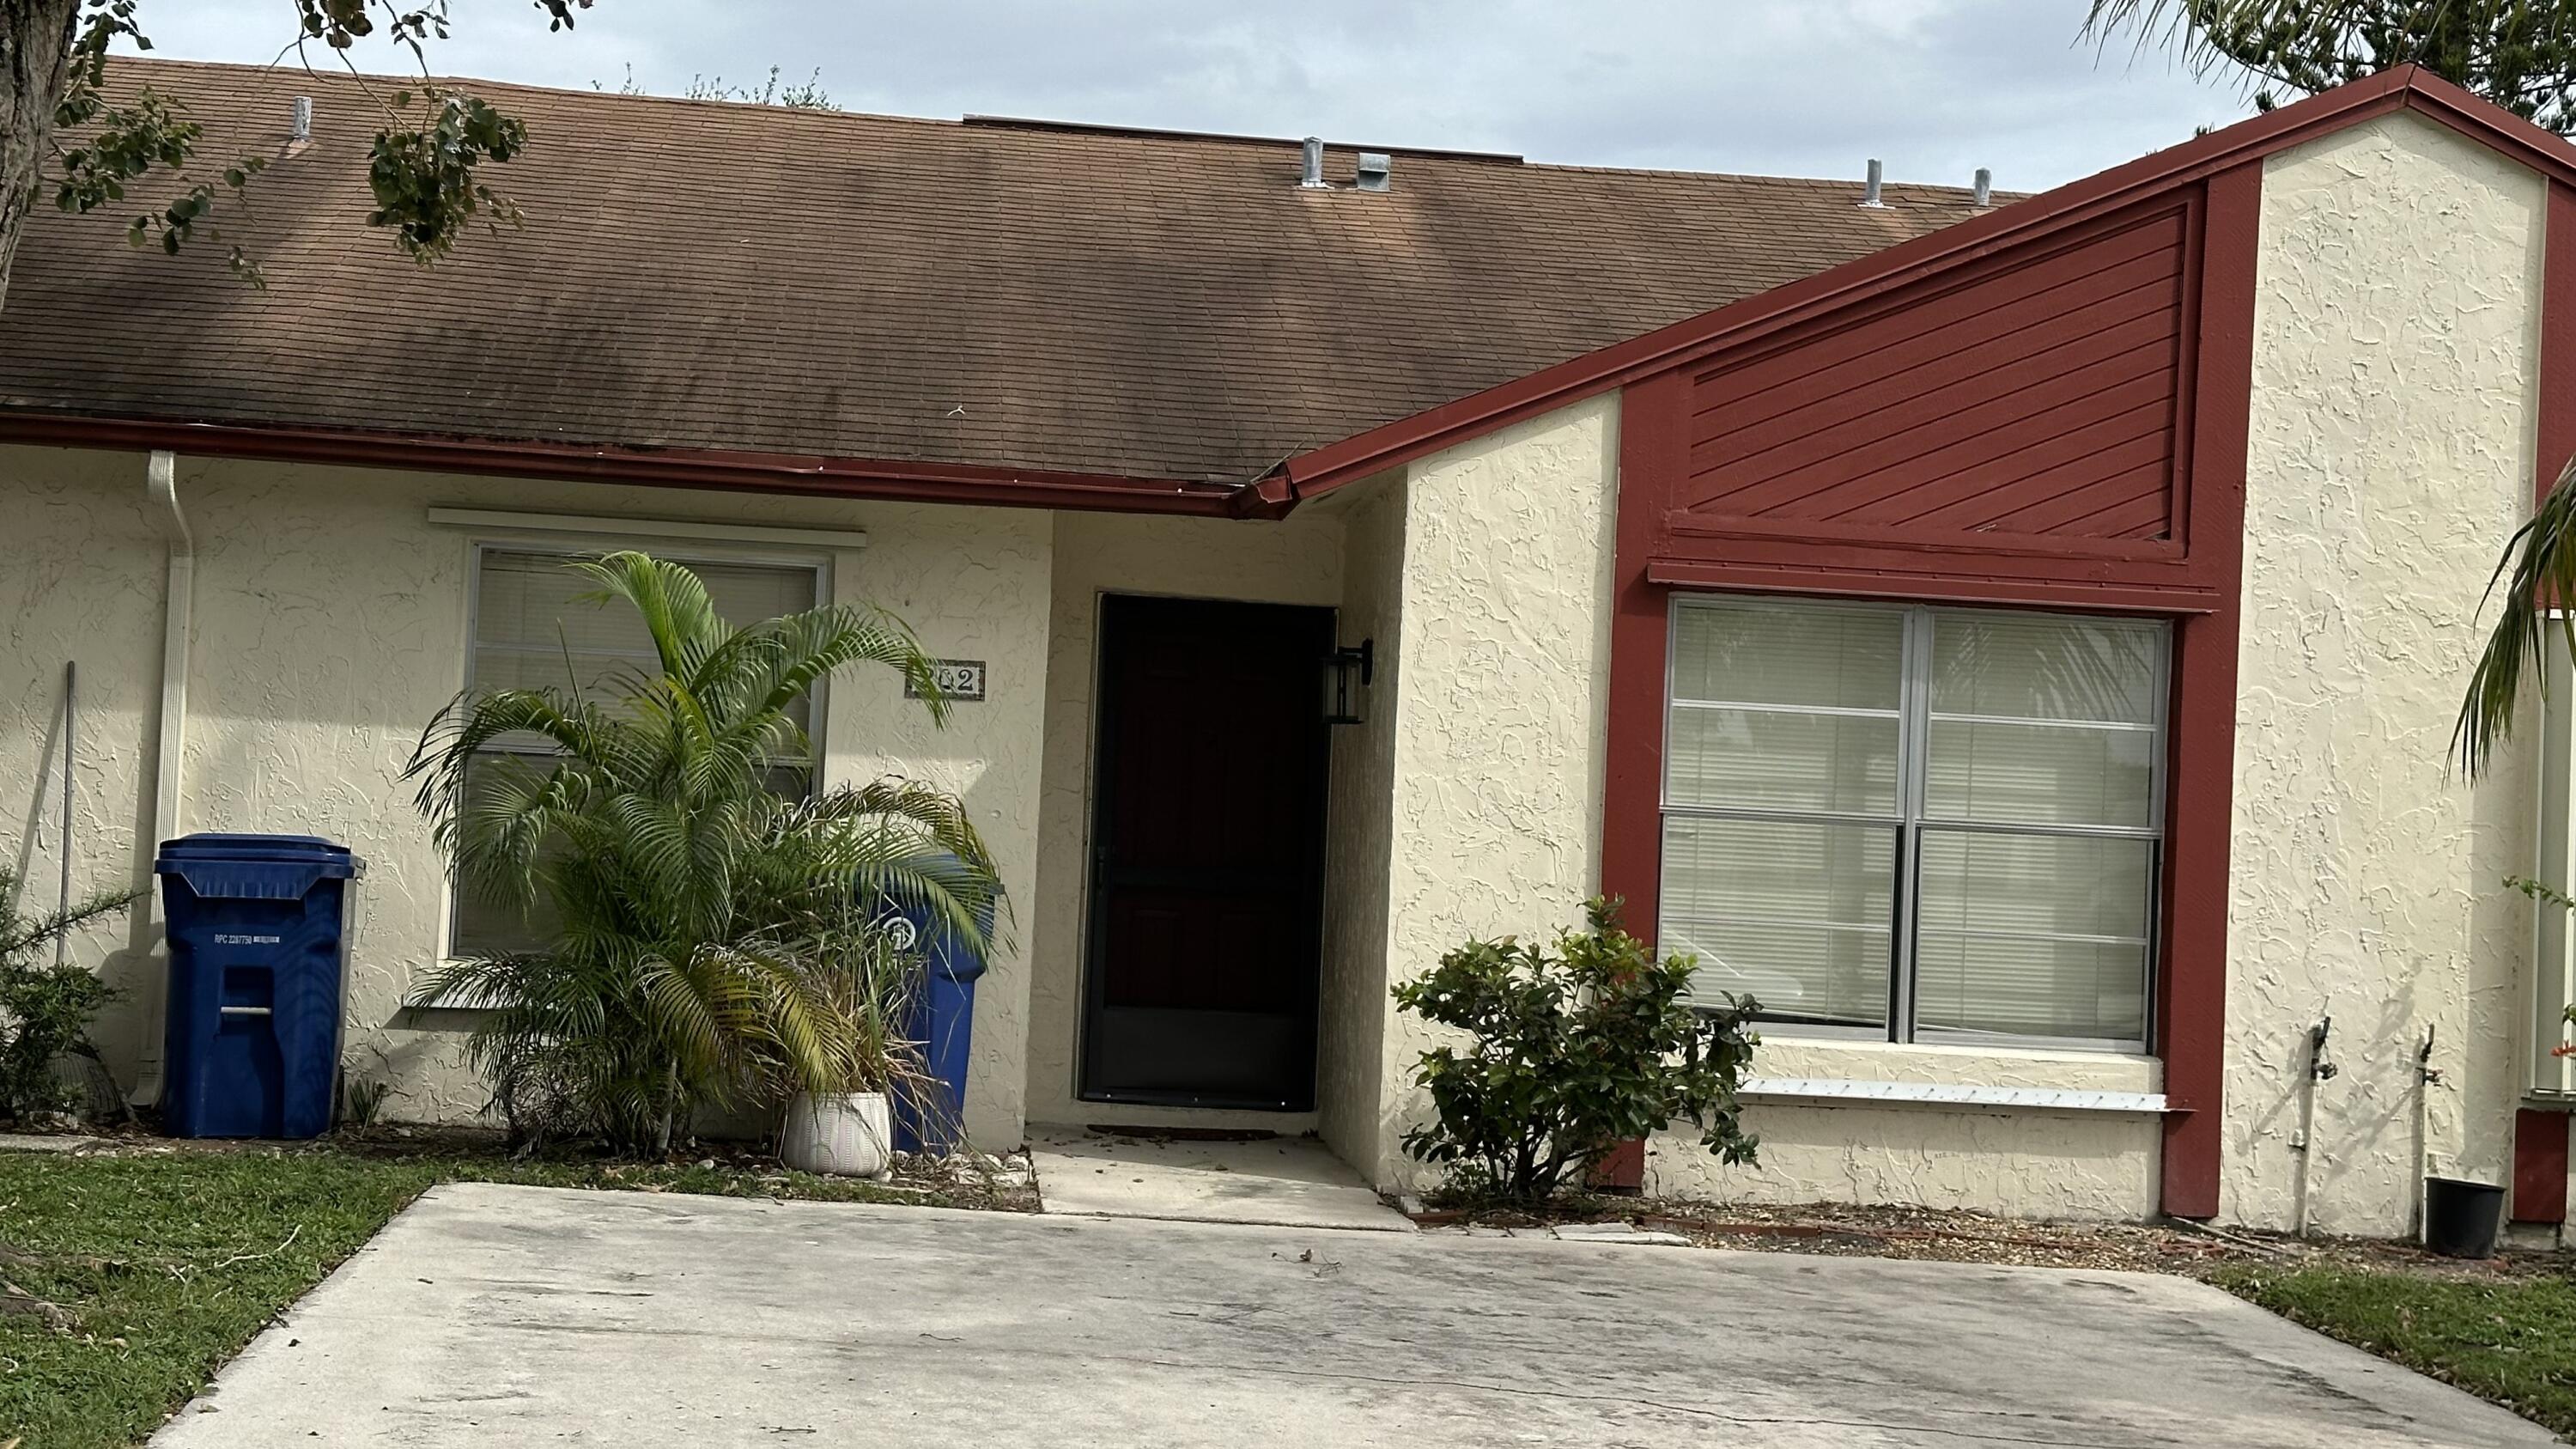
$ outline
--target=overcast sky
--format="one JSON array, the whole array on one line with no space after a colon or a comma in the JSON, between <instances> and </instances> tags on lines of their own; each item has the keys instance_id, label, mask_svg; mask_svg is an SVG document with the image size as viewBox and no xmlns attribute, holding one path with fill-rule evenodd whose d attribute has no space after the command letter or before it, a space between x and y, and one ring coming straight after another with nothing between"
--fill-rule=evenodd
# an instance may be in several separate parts
<instances>
[{"instance_id":1,"label":"overcast sky","mask_svg":"<svg viewBox=\"0 0 2576 1449\"><path fill-rule=\"evenodd\" d=\"M1271 0L918 0L597 0L573 32L550 35L530 0L451 0L455 36L432 51L438 72L564 86L636 84L677 95L698 75L757 82L775 63L797 80L814 74L842 108L944 118L972 112L1523 154L1538 161L1855 177L1868 156L1885 157L1891 179L1964 182L1977 165L1993 167L1999 187L2034 190L2098 170L2251 112L2234 85L2194 81L2157 56L2079 42L2083 0ZM292 35L292 0L146 0L141 11L162 55L266 63ZM368 70L398 70L403 62L381 45L356 53Z\"/></svg>"}]
</instances>

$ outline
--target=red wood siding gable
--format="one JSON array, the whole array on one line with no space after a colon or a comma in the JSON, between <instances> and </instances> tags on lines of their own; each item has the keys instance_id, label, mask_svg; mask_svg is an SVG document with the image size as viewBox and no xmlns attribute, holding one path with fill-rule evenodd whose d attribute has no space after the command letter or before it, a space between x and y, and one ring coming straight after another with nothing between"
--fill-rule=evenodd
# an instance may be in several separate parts
<instances>
[{"instance_id":1,"label":"red wood siding gable","mask_svg":"<svg viewBox=\"0 0 2576 1449\"><path fill-rule=\"evenodd\" d=\"M2185 609L2227 587L2194 555L2189 482L2205 187L2197 182L2109 215L2043 233L1903 286L1865 296L1628 388L1630 417L1661 443L1651 454L1628 446L1621 508L1646 512L1645 559L1657 582L1812 592L1906 594L1935 573L1972 598L2069 603L2068 584L2095 607Z\"/></svg>"},{"instance_id":2,"label":"red wood siding gable","mask_svg":"<svg viewBox=\"0 0 2576 1449\"><path fill-rule=\"evenodd\" d=\"M1678 533L1788 533L1975 543L1984 535L2153 541L2171 537L2193 214L2175 205L1983 268L1913 302L1887 301L1809 338L1694 372L1687 389L1689 455L1671 528Z\"/></svg>"}]
</instances>

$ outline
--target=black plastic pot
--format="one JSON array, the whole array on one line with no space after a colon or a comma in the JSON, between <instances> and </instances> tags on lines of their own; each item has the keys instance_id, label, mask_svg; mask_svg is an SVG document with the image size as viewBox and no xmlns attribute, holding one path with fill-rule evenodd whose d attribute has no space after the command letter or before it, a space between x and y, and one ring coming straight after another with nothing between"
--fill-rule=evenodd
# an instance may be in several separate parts
<instances>
[{"instance_id":1,"label":"black plastic pot","mask_svg":"<svg viewBox=\"0 0 2576 1449\"><path fill-rule=\"evenodd\" d=\"M2494 1257L2502 1225L2506 1194L2501 1186L2435 1177L2425 1180L2427 1245L2434 1253L2453 1258L2481 1259Z\"/></svg>"}]
</instances>

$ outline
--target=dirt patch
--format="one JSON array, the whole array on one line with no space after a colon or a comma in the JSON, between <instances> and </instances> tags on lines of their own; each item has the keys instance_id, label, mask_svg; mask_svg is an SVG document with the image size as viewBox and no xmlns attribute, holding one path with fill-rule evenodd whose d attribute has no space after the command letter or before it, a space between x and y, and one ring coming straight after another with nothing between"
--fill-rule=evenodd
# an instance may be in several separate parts
<instances>
[{"instance_id":1,"label":"dirt patch","mask_svg":"<svg viewBox=\"0 0 2576 1449\"><path fill-rule=\"evenodd\" d=\"M293 1142L162 1137L136 1128L104 1133L62 1134L42 1139L46 1149L77 1157L343 1157L384 1164L420 1163L465 1180L501 1180L556 1186L805 1198L827 1197L1035 1213L1040 1203L1026 1155L896 1153L886 1179L833 1179L791 1172L773 1155L748 1144L701 1142L676 1150L660 1161L612 1157L570 1146L531 1154L514 1153L499 1130L475 1126L380 1125L343 1129L314 1140Z\"/></svg>"},{"instance_id":2,"label":"dirt patch","mask_svg":"<svg viewBox=\"0 0 2576 1449\"><path fill-rule=\"evenodd\" d=\"M2576 1274L2576 1252L2519 1249L2485 1261L2444 1259L2410 1243L2365 1239L2303 1238L2245 1229L2217 1229L2181 1222L2136 1224L2031 1222L1966 1211L1818 1204L1771 1207L1577 1195L1553 1201L1541 1209L1451 1207L1411 1214L1422 1226L1468 1226L1519 1229L1575 1223L1625 1221L1644 1229L1679 1233L1700 1248L2168 1273L2202 1278L2224 1265L2333 1266L2408 1273L2432 1279L2497 1281Z\"/></svg>"}]
</instances>

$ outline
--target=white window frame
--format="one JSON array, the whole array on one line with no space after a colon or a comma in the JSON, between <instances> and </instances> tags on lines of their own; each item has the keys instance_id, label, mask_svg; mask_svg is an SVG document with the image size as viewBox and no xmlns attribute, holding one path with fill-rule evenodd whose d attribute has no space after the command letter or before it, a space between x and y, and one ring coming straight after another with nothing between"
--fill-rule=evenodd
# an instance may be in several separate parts
<instances>
[{"instance_id":1,"label":"white window frame","mask_svg":"<svg viewBox=\"0 0 2576 1449\"><path fill-rule=\"evenodd\" d=\"M2156 1037L2155 986L2160 965L2171 710L2173 629L2158 619L2151 686L2153 724L2107 726L2151 732L2148 824L2139 827L1994 822L1933 817L1927 810L1932 646L1935 616L1967 614L2129 624L2151 622L2131 616L1929 603L1868 601L1677 591L1669 601L1658 791L1658 882L1669 873L1667 821L1676 816L1755 822L1844 826L1895 831L1895 877L1891 890L1889 997L1885 1029L1766 1018L1762 1029L1768 1034L1898 1044L1979 1045L2142 1053ZM1923 838L1931 832L2141 840L2150 845L2144 938L2116 938L2142 947L2142 1038L2057 1037L1948 1028L1918 1031L1915 1020ZM1719 807L1675 802L1671 793L1672 726L1683 708L1897 719L1897 810L1890 814ZM1751 607L1810 617L1839 611L1899 615L1903 620L1897 709L1794 706L1678 698L1675 691L1681 619L1686 610ZM1944 714L1943 720L2103 729L2103 724Z\"/></svg>"},{"instance_id":2,"label":"white window frame","mask_svg":"<svg viewBox=\"0 0 2576 1449\"><path fill-rule=\"evenodd\" d=\"M649 535L654 524L640 521L637 533L608 536L613 519L575 529L548 518L549 531L522 533L475 532L468 540L462 668L459 692L473 688L484 646L480 638L480 602L485 561L492 554L550 555L569 560L636 548L660 558L686 565L748 566L812 573L814 608L835 600L833 558L824 550L735 547L693 538L677 545ZM811 690L807 736L809 777L819 784L827 757L828 680L818 680ZM440 939L442 957L455 960L463 913L455 881L445 884ZM536 759L548 758L553 751L489 744L478 751ZM653 655L637 652L639 662L656 662Z\"/></svg>"}]
</instances>

